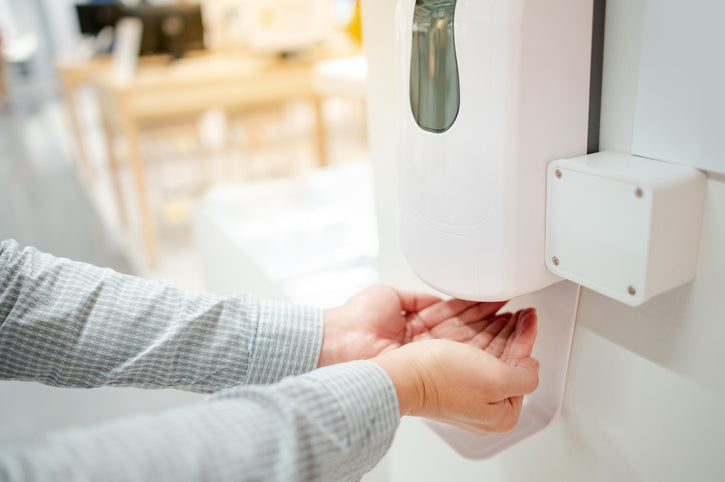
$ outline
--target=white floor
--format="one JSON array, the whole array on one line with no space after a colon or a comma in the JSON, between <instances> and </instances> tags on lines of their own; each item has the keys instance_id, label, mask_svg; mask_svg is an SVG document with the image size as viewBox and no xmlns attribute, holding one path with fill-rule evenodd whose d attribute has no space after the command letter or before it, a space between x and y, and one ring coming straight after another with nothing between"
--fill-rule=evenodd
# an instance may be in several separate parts
<instances>
[{"instance_id":1,"label":"white floor","mask_svg":"<svg viewBox=\"0 0 725 482\"><path fill-rule=\"evenodd\" d=\"M377 281L377 232L370 166L367 162L349 162L324 169L316 169L295 178L228 184L211 188L199 201L191 216L199 259L207 289L220 294L248 291L267 298L283 298L296 303L325 307L338 305L355 293Z\"/></svg>"}]
</instances>

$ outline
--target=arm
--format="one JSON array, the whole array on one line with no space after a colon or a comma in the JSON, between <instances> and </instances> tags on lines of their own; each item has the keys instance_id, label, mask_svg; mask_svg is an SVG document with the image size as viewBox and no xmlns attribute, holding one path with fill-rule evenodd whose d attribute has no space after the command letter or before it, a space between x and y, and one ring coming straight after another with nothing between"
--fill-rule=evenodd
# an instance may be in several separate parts
<instances>
[{"instance_id":1,"label":"arm","mask_svg":"<svg viewBox=\"0 0 725 482\"><path fill-rule=\"evenodd\" d=\"M267 386L231 388L215 395L208 403L177 409L153 416L138 416L88 429L59 432L32 443L0 450L0 480L170 480L356 480L377 463L391 443L400 415L409 414L442 420L478 433L509 431L517 422L523 396L536 388L538 363L529 357L536 333L536 317L530 312L519 312L504 323L491 321L476 340L466 345L446 340L430 340L410 344L366 361L356 361L323 368Z\"/></svg>"},{"instance_id":2,"label":"arm","mask_svg":"<svg viewBox=\"0 0 725 482\"><path fill-rule=\"evenodd\" d=\"M391 444L399 419L395 388L387 374L372 362L357 361L316 370L300 376L287 378L275 385L236 387L215 394L208 402L156 414L125 418L87 429L69 430L48 435L31 443L0 448L0 480L24 481L87 480L221 481L226 480L357 480L377 463Z\"/></svg>"},{"instance_id":3,"label":"arm","mask_svg":"<svg viewBox=\"0 0 725 482\"><path fill-rule=\"evenodd\" d=\"M33 380L54 386L87 387L106 385L130 385L148 388L175 388L203 392L209 392L241 384L271 383L290 375L307 372L317 365L322 341L323 311L276 302L260 301L246 294L228 297L186 294L169 282L153 282L38 252L31 248L22 249L13 241L0 242L0 379Z\"/></svg>"}]
</instances>

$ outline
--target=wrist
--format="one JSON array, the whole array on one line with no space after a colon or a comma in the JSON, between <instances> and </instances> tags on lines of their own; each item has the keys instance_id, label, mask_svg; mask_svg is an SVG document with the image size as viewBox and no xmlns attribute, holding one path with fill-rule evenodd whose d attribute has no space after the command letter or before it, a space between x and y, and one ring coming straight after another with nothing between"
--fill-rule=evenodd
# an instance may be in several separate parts
<instances>
[{"instance_id":1,"label":"wrist","mask_svg":"<svg viewBox=\"0 0 725 482\"><path fill-rule=\"evenodd\" d=\"M323 336L318 364L318 368L333 365L344 361L343 355L345 350L343 340L345 333L340 327L340 319L339 308L333 308L324 310L324 317Z\"/></svg>"},{"instance_id":2,"label":"wrist","mask_svg":"<svg viewBox=\"0 0 725 482\"><path fill-rule=\"evenodd\" d=\"M371 359L371 361L381 367L388 375L394 384L398 400L399 410L400 416L409 415L415 415L420 409L422 386L422 382L416 370L411 365L411 360L401 355L403 348L394 351Z\"/></svg>"}]
</instances>

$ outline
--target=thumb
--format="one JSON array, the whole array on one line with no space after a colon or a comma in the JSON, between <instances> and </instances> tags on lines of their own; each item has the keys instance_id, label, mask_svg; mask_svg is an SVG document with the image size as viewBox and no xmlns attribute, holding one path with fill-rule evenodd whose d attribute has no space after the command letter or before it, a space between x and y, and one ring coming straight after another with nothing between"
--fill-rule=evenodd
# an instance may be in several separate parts
<instances>
[{"instance_id":1,"label":"thumb","mask_svg":"<svg viewBox=\"0 0 725 482\"><path fill-rule=\"evenodd\" d=\"M401 290L393 288L400 300L402 310L409 312L418 312L438 302L442 301L440 297L427 293L423 293Z\"/></svg>"},{"instance_id":2,"label":"thumb","mask_svg":"<svg viewBox=\"0 0 725 482\"><path fill-rule=\"evenodd\" d=\"M531 357L527 357L519 360L513 366L519 368L534 369L538 373L539 368L540 364L538 359Z\"/></svg>"},{"instance_id":3,"label":"thumb","mask_svg":"<svg viewBox=\"0 0 725 482\"><path fill-rule=\"evenodd\" d=\"M529 357L518 360L514 366L508 366L506 375L507 380L504 389L506 398L514 396L519 396L531 393L536 389L539 383L539 361L534 358Z\"/></svg>"}]
</instances>

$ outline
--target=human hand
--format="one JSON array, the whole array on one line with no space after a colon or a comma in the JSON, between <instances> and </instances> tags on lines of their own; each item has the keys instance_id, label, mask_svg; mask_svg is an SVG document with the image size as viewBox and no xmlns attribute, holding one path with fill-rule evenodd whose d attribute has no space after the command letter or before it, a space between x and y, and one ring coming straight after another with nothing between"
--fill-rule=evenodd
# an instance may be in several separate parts
<instances>
[{"instance_id":1,"label":"human hand","mask_svg":"<svg viewBox=\"0 0 725 482\"><path fill-rule=\"evenodd\" d=\"M465 429L472 433L505 432L513 429L518 421L523 402L523 396L534 391L538 384L538 361L530 357L536 334L536 315L533 309L518 311L496 334L481 335L478 345L456 343L446 340L432 340L410 344L372 359L388 373L396 387L401 415L417 415L445 422Z\"/></svg>"},{"instance_id":2,"label":"human hand","mask_svg":"<svg viewBox=\"0 0 725 482\"><path fill-rule=\"evenodd\" d=\"M482 348L490 333L497 334L511 319L512 314L493 316L506 302L486 303L458 300L443 301L435 295L398 290L386 285L375 285L354 296L342 306L325 311L325 323L322 348L319 363L320 367L351 360L372 358L412 342L433 339L444 339L461 342L469 342ZM493 320L496 324L491 326Z\"/></svg>"}]
</instances>

